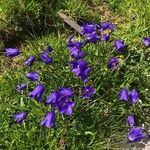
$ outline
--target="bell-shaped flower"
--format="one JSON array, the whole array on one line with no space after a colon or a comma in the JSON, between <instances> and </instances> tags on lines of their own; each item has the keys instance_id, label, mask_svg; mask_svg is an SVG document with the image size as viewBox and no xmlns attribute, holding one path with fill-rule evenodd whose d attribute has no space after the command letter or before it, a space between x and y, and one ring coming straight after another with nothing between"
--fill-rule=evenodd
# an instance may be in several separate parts
<instances>
[{"instance_id":1,"label":"bell-shaped flower","mask_svg":"<svg viewBox=\"0 0 150 150\"><path fill-rule=\"evenodd\" d=\"M27 112L24 111L18 114L14 114L13 117L14 118L16 122L20 124L21 123L25 120L27 116Z\"/></svg>"},{"instance_id":2,"label":"bell-shaped flower","mask_svg":"<svg viewBox=\"0 0 150 150\"><path fill-rule=\"evenodd\" d=\"M86 86L82 88L81 91L81 96L85 99L90 99L91 97L95 92L95 88L94 88L91 86Z\"/></svg>"},{"instance_id":3,"label":"bell-shaped flower","mask_svg":"<svg viewBox=\"0 0 150 150\"><path fill-rule=\"evenodd\" d=\"M25 60L24 65L28 66L32 66L35 60L35 57L33 56L31 56Z\"/></svg>"},{"instance_id":4,"label":"bell-shaped flower","mask_svg":"<svg viewBox=\"0 0 150 150\"><path fill-rule=\"evenodd\" d=\"M43 51L40 55L41 60L47 65L51 64L52 62L52 58L49 57L46 51Z\"/></svg>"},{"instance_id":5,"label":"bell-shaped flower","mask_svg":"<svg viewBox=\"0 0 150 150\"><path fill-rule=\"evenodd\" d=\"M51 112L48 112L45 117L41 122L40 125L42 126L46 126L44 127L50 128L55 127L55 114L52 110Z\"/></svg>"},{"instance_id":6,"label":"bell-shaped flower","mask_svg":"<svg viewBox=\"0 0 150 150\"><path fill-rule=\"evenodd\" d=\"M125 88L124 88L120 90L118 96L119 96L119 100L124 101L128 101L129 97L129 91Z\"/></svg>"},{"instance_id":7,"label":"bell-shaped flower","mask_svg":"<svg viewBox=\"0 0 150 150\"><path fill-rule=\"evenodd\" d=\"M140 142L143 138L147 138L149 136L147 134L142 132L142 128L140 127L132 127L128 136L128 138L132 143L136 142Z\"/></svg>"},{"instance_id":8,"label":"bell-shaped flower","mask_svg":"<svg viewBox=\"0 0 150 150\"><path fill-rule=\"evenodd\" d=\"M27 85L26 83L20 83L22 84L18 84L16 87L16 89L19 93L20 92L24 89L26 89Z\"/></svg>"},{"instance_id":9,"label":"bell-shaped flower","mask_svg":"<svg viewBox=\"0 0 150 150\"><path fill-rule=\"evenodd\" d=\"M6 51L6 55L7 57L12 58L19 55L20 53L19 49L15 48L7 48Z\"/></svg>"},{"instance_id":10,"label":"bell-shaped flower","mask_svg":"<svg viewBox=\"0 0 150 150\"><path fill-rule=\"evenodd\" d=\"M33 81L37 81L39 78L39 74L36 72L30 72L25 74L27 78Z\"/></svg>"},{"instance_id":11,"label":"bell-shaped flower","mask_svg":"<svg viewBox=\"0 0 150 150\"><path fill-rule=\"evenodd\" d=\"M114 46L115 46L117 52L123 52L126 47L127 49L127 45L125 45L123 41L119 40L115 40L114 42Z\"/></svg>"},{"instance_id":12,"label":"bell-shaped flower","mask_svg":"<svg viewBox=\"0 0 150 150\"><path fill-rule=\"evenodd\" d=\"M37 101L41 101L42 100L42 96L45 90L44 86L42 84L38 84L40 85L37 85L33 91L29 93L29 97L37 100Z\"/></svg>"}]
</instances>

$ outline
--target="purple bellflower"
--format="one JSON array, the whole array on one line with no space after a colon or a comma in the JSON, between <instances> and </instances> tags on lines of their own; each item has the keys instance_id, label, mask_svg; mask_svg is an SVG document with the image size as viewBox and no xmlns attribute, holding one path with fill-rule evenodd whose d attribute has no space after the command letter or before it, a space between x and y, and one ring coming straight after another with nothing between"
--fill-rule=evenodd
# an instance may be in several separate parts
<instances>
[{"instance_id":1,"label":"purple bellflower","mask_svg":"<svg viewBox=\"0 0 150 150\"><path fill-rule=\"evenodd\" d=\"M19 55L20 53L19 49L15 48L7 48L6 51L6 55L7 57L12 58Z\"/></svg>"},{"instance_id":2,"label":"purple bellflower","mask_svg":"<svg viewBox=\"0 0 150 150\"><path fill-rule=\"evenodd\" d=\"M14 114L13 117L17 123L21 124L26 118L27 116L27 112L23 112L25 111L22 112L18 114Z\"/></svg>"},{"instance_id":3,"label":"purple bellflower","mask_svg":"<svg viewBox=\"0 0 150 150\"><path fill-rule=\"evenodd\" d=\"M131 126L134 126L135 122L134 116L133 115L129 115L127 118L127 124Z\"/></svg>"},{"instance_id":4,"label":"purple bellflower","mask_svg":"<svg viewBox=\"0 0 150 150\"><path fill-rule=\"evenodd\" d=\"M24 63L24 65L28 66L32 66L35 60L35 57L34 56L30 56L29 59L28 57Z\"/></svg>"},{"instance_id":5,"label":"purple bellflower","mask_svg":"<svg viewBox=\"0 0 150 150\"><path fill-rule=\"evenodd\" d=\"M38 84L40 85L36 85L38 86L36 87L35 88L32 92L29 93L29 97L37 100L37 101L41 101L42 100L42 96L45 90L44 86L42 84Z\"/></svg>"},{"instance_id":6,"label":"purple bellflower","mask_svg":"<svg viewBox=\"0 0 150 150\"><path fill-rule=\"evenodd\" d=\"M26 89L27 85L26 83L20 83L22 84L18 84L16 87L16 89L19 93L20 92L24 89Z\"/></svg>"},{"instance_id":7,"label":"purple bellflower","mask_svg":"<svg viewBox=\"0 0 150 150\"><path fill-rule=\"evenodd\" d=\"M75 105L75 102L69 101L64 102L66 103L59 103L57 107L58 109L58 111L61 115L63 113L67 115L72 115L73 114L73 110L72 110Z\"/></svg>"},{"instance_id":8,"label":"purple bellflower","mask_svg":"<svg viewBox=\"0 0 150 150\"><path fill-rule=\"evenodd\" d=\"M138 102L139 98L139 94L134 88L130 93L129 97L132 104L134 104Z\"/></svg>"},{"instance_id":9,"label":"purple bellflower","mask_svg":"<svg viewBox=\"0 0 150 150\"><path fill-rule=\"evenodd\" d=\"M115 57L111 57L108 62L107 67L110 69L115 70L113 69L118 69L119 65L119 60Z\"/></svg>"},{"instance_id":10,"label":"purple bellflower","mask_svg":"<svg viewBox=\"0 0 150 150\"><path fill-rule=\"evenodd\" d=\"M55 127L55 114L52 110L51 112L48 112L45 117L41 122L40 125L42 126L46 126L44 127L50 128Z\"/></svg>"},{"instance_id":11,"label":"purple bellflower","mask_svg":"<svg viewBox=\"0 0 150 150\"><path fill-rule=\"evenodd\" d=\"M98 33L94 32L88 35L87 36L88 41L90 41L92 43L97 43L100 39L100 37L96 34Z\"/></svg>"},{"instance_id":12,"label":"purple bellflower","mask_svg":"<svg viewBox=\"0 0 150 150\"><path fill-rule=\"evenodd\" d=\"M90 74L91 70L90 66L89 68L86 61L84 60L77 60L79 61L74 61L70 62L71 70L74 74L84 82L87 82L89 74Z\"/></svg>"},{"instance_id":13,"label":"purple bellflower","mask_svg":"<svg viewBox=\"0 0 150 150\"><path fill-rule=\"evenodd\" d=\"M96 32L96 26L93 24L85 24L80 28L82 28L82 32L81 32L83 35L88 34L90 34L94 32L95 30Z\"/></svg>"},{"instance_id":14,"label":"purple bellflower","mask_svg":"<svg viewBox=\"0 0 150 150\"><path fill-rule=\"evenodd\" d=\"M46 105L52 104L51 105L56 107L58 110L58 111L60 114L63 113L67 115L72 115L73 111L72 113L72 110L75 105L75 102L73 102L69 99L73 96L74 96L74 93L72 89L70 88L63 87L59 89L58 90L51 93L48 97L46 101Z\"/></svg>"},{"instance_id":15,"label":"purple bellflower","mask_svg":"<svg viewBox=\"0 0 150 150\"><path fill-rule=\"evenodd\" d=\"M150 45L150 37L146 37L145 39L144 37L144 42L143 42L146 47L149 47Z\"/></svg>"},{"instance_id":16,"label":"purple bellflower","mask_svg":"<svg viewBox=\"0 0 150 150\"><path fill-rule=\"evenodd\" d=\"M112 31L114 31L116 27L115 26L115 25L109 22L104 22L99 25L100 29L101 32L107 30L108 29Z\"/></svg>"},{"instance_id":17,"label":"purple bellflower","mask_svg":"<svg viewBox=\"0 0 150 150\"><path fill-rule=\"evenodd\" d=\"M70 52L70 54L73 58L77 59L81 59L85 57L86 53L80 49L83 47L83 43L79 42L73 41L74 36L70 36L72 37L69 37L68 41L67 39L68 43L67 46Z\"/></svg>"},{"instance_id":18,"label":"purple bellflower","mask_svg":"<svg viewBox=\"0 0 150 150\"><path fill-rule=\"evenodd\" d=\"M93 94L95 93L95 89L91 86L86 86L81 89L81 94L84 99L90 99Z\"/></svg>"},{"instance_id":19,"label":"purple bellflower","mask_svg":"<svg viewBox=\"0 0 150 150\"><path fill-rule=\"evenodd\" d=\"M126 47L127 49L127 45L124 45L124 42L120 40L116 40L114 41L114 45L115 47L117 52L123 52Z\"/></svg>"},{"instance_id":20,"label":"purple bellflower","mask_svg":"<svg viewBox=\"0 0 150 150\"><path fill-rule=\"evenodd\" d=\"M46 51L42 51L44 52L40 53L40 57L43 62L47 65L51 64L52 62L52 58L49 57Z\"/></svg>"},{"instance_id":21,"label":"purple bellflower","mask_svg":"<svg viewBox=\"0 0 150 150\"><path fill-rule=\"evenodd\" d=\"M30 73L26 73L26 77L31 80L33 81L37 81L39 78L39 74L36 72L28 72Z\"/></svg>"},{"instance_id":22,"label":"purple bellflower","mask_svg":"<svg viewBox=\"0 0 150 150\"><path fill-rule=\"evenodd\" d=\"M119 96L119 100L124 101L128 101L129 97L129 91L126 89L124 88L120 90L118 96Z\"/></svg>"},{"instance_id":23,"label":"purple bellflower","mask_svg":"<svg viewBox=\"0 0 150 150\"><path fill-rule=\"evenodd\" d=\"M81 50L76 48L72 48L71 50L70 48L70 54L73 58L77 59L81 59L85 57L86 55L86 53L85 52Z\"/></svg>"},{"instance_id":24,"label":"purple bellflower","mask_svg":"<svg viewBox=\"0 0 150 150\"><path fill-rule=\"evenodd\" d=\"M140 127L132 127L128 136L128 138L132 143L136 142L140 142L143 138L147 138L149 136L147 134L142 132L142 128Z\"/></svg>"}]
</instances>

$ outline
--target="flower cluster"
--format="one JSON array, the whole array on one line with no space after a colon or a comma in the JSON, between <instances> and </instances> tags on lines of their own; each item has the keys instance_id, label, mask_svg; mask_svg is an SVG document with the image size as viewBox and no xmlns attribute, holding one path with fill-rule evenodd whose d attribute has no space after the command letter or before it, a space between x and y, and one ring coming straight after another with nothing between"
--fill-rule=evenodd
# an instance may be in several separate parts
<instances>
[{"instance_id":1,"label":"flower cluster","mask_svg":"<svg viewBox=\"0 0 150 150\"><path fill-rule=\"evenodd\" d=\"M100 41L104 42L108 42L111 34L115 29L115 25L109 22L104 22L100 24L84 24L82 27L82 35L84 35L85 41L83 42L75 40L74 35L69 37L67 43L67 47L73 60L69 62L71 72L85 84L88 82L91 71L91 67L89 67L88 62L84 59L86 55L86 51L83 51L83 47L89 43L93 43L95 44ZM44 118L41 122L40 125L48 128L55 127L56 110L59 114L72 115L73 113L73 109L76 103L71 99L75 94L73 89L69 87L61 87L56 90L50 93L45 101L45 106L51 106L52 110L46 114ZM34 89L27 94L32 99L34 99L39 102L42 102L43 95L45 91L45 88L43 84L39 83L40 74L35 71L25 73L26 78L34 82L39 82ZM135 120L133 115L129 115L127 119L128 124L131 128L128 138L131 142L138 142L144 138L148 137L147 133L143 133L141 127L135 127ZM130 91L126 88L122 88L119 92L118 96L120 101L130 102L130 103L135 105L139 100L139 93L134 89ZM49 55L53 50L52 46L47 46L39 55L40 60L47 65L53 64L53 59ZM90 85L86 85L81 88L80 94L83 99L90 99L95 92L96 91L94 87ZM125 42L119 39L115 39L114 42L114 47L117 53L123 53L128 46L123 43ZM108 69L112 70L116 70L120 67L119 65L119 61L118 57L112 56L108 61L107 65ZM27 118L28 113L24 111L17 114L12 115L17 123L21 123ZM15 48L6 48L6 55L11 58L19 55L20 53L19 49ZM24 62L25 67L31 67L36 60L36 56L29 56ZM28 87L27 83L21 83L16 86L16 91L20 92ZM146 47L150 47L150 37L146 37L144 40L144 44Z\"/></svg>"},{"instance_id":2,"label":"flower cluster","mask_svg":"<svg viewBox=\"0 0 150 150\"><path fill-rule=\"evenodd\" d=\"M52 92L47 98L45 102L46 106L50 105L53 111L48 112L45 116L43 120L41 121L40 125L48 128L55 127L55 117L56 109L59 114L72 115L73 113L73 109L75 105L75 102L70 99L74 96L74 92L72 88L62 87L57 90ZM71 53L71 55L75 58L74 65L72 61L72 71L80 78L84 81L88 79L87 78L89 74L91 69L87 66L87 62L78 58L77 55L72 55L73 52L74 54L74 47L75 48L79 50L81 49L81 43L79 42L74 42L76 43L70 41L69 43L70 51L73 47L73 49ZM32 90L34 91L29 91L28 96L32 99L34 99L39 102L42 102L42 98L45 91L45 89L44 85L39 83L40 74L36 71L32 71L30 72L25 73L26 78L34 82L38 82L37 86ZM53 59L48 56L48 53L52 52L53 48L49 46L47 46L47 47L39 56L42 61L47 65L51 64ZM86 86L81 88L81 94L82 98L86 99L90 99L93 94L95 93L95 89L91 86ZM28 113L24 111L13 115L13 117L18 124L22 123L26 118L28 114ZM6 54L11 58L12 58L19 55L20 53L19 49L15 49L11 48L10 49L6 50ZM34 56L30 56L24 61L24 65L27 67L31 67L37 58ZM21 92L28 87L27 83L21 83L16 86L16 91ZM78 66L80 69L77 71ZM85 53L81 51L81 53Z\"/></svg>"},{"instance_id":3,"label":"flower cluster","mask_svg":"<svg viewBox=\"0 0 150 150\"><path fill-rule=\"evenodd\" d=\"M74 91L70 88L63 88L65 87L61 88L51 93L48 97L45 104L48 105L52 105L52 106L57 108L58 112L61 114L63 113L67 115L72 115L73 111L72 113L72 109L75 105L75 102L71 101L71 97L74 96Z\"/></svg>"},{"instance_id":4,"label":"flower cluster","mask_svg":"<svg viewBox=\"0 0 150 150\"><path fill-rule=\"evenodd\" d=\"M131 126L130 132L128 136L128 139L132 142L138 142L142 140L143 138L147 138L148 136L147 134L142 132L142 128L140 127L134 127L135 123L135 119L133 115L129 115L127 118L127 123L130 127ZM119 92L118 97L119 95L119 100L122 101L130 102L132 104L136 104L138 102L139 98L139 93L134 89L131 91L130 91L126 88L122 88Z\"/></svg>"},{"instance_id":5,"label":"flower cluster","mask_svg":"<svg viewBox=\"0 0 150 150\"><path fill-rule=\"evenodd\" d=\"M130 132L129 133L128 138L132 143L136 142L140 142L143 138L147 138L149 136L147 134L142 132L142 128L140 127L134 127L135 123L135 119L133 115L129 115L127 118L127 123L130 127L131 126Z\"/></svg>"},{"instance_id":6,"label":"flower cluster","mask_svg":"<svg viewBox=\"0 0 150 150\"><path fill-rule=\"evenodd\" d=\"M136 104L138 102L139 98L139 94L134 88L131 92L129 91L127 90L129 89L124 88L120 90L118 96L119 94L119 99L122 101L128 101L132 103L132 104Z\"/></svg>"}]
</instances>

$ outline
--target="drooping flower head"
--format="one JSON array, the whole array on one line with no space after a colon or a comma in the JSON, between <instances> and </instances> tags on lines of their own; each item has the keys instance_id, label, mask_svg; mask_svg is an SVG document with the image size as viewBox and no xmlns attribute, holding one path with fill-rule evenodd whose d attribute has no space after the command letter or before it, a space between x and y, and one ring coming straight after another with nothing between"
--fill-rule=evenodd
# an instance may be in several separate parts
<instances>
[{"instance_id":1,"label":"drooping flower head","mask_svg":"<svg viewBox=\"0 0 150 150\"><path fill-rule=\"evenodd\" d=\"M129 91L126 89L124 88L120 90L118 96L119 96L119 100L124 101L128 101L129 97Z\"/></svg>"},{"instance_id":2,"label":"drooping flower head","mask_svg":"<svg viewBox=\"0 0 150 150\"><path fill-rule=\"evenodd\" d=\"M51 112L48 112L45 117L41 122L40 125L42 126L46 126L44 127L50 128L55 127L55 114L52 110Z\"/></svg>"},{"instance_id":3,"label":"drooping flower head","mask_svg":"<svg viewBox=\"0 0 150 150\"><path fill-rule=\"evenodd\" d=\"M67 40L67 45L68 49L77 48L77 49L81 49L82 47L82 43L78 41L75 41L74 39L74 35L70 36Z\"/></svg>"},{"instance_id":4,"label":"drooping flower head","mask_svg":"<svg viewBox=\"0 0 150 150\"><path fill-rule=\"evenodd\" d=\"M132 127L128 136L128 138L131 142L135 143L133 142L140 142L143 138L147 138L149 136L147 134L142 132L142 128L140 127Z\"/></svg>"},{"instance_id":5,"label":"drooping flower head","mask_svg":"<svg viewBox=\"0 0 150 150\"><path fill-rule=\"evenodd\" d=\"M103 36L102 34L101 41L106 42L108 41L110 37L109 34L104 34Z\"/></svg>"},{"instance_id":6,"label":"drooping flower head","mask_svg":"<svg viewBox=\"0 0 150 150\"><path fill-rule=\"evenodd\" d=\"M129 95L131 103L134 104L138 102L139 98L139 94L134 88L130 93L130 95Z\"/></svg>"},{"instance_id":7,"label":"drooping flower head","mask_svg":"<svg viewBox=\"0 0 150 150\"><path fill-rule=\"evenodd\" d=\"M44 86L42 84L38 84L40 85L36 85L38 86L36 87L35 88L32 92L29 93L29 97L34 99L38 101L41 101L42 100L42 96L45 90Z\"/></svg>"},{"instance_id":8,"label":"drooping flower head","mask_svg":"<svg viewBox=\"0 0 150 150\"><path fill-rule=\"evenodd\" d=\"M129 115L127 118L127 124L131 126L134 126L135 122L134 116L133 115Z\"/></svg>"},{"instance_id":9,"label":"drooping flower head","mask_svg":"<svg viewBox=\"0 0 150 150\"><path fill-rule=\"evenodd\" d=\"M72 110L75 105L75 102L69 101L64 102L66 103L62 102L58 103L57 107L58 109L58 111L61 115L63 113L70 116L71 115L73 114L73 110Z\"/></svg>"},{"instance_id":10,"label":"drooping flower head","mask_svg":"<svg viewBox=\"0 0 150 150\"><path fill-rule=\"evenodd\" d=\"M92 33L87 35L87 40L92 43L96 43L95 44L100 40L100 38L97 34L96 32L92 32Z\"/></svg>"},{"instance_id":11,"label":"drooping flower head","mask_svg":"<svg viewBox=\"0 0 150 150\"><path fill-rule=\"evenodd\" d=\"M51 64L52 62L52 58L49 57L46 51L42 51L44 52L40 53L40 57L43 62L47 65Z\"/></svg>"},{"instance_id":12,"label":"drooping flower head","mask_svg":"<svg viewBox=\"0 0 150 150\"><path fill-rule=\"evenodd\" d=\"M119 65L119 60L115 57L111 57L108 62L107 67L110 69L115 70L113 69L118 69Z\"/></svg>"},{"instance_id":13,"label":"drooping flower head","mask_svg":"<svg viewBox=\"0 0 150 150\"><path fill-rule=\"evenodd\" d=\"M95 30L96 32L96 27L93 23L91 24L85 24L80 28L82 28L82 32L81 32L84 36L86 34L90 34L94 32Z\"/></svg>"},{"instance_id":14,"label":"drooping flower head","mask_svg":"<svg viewBox=\"0 0 150 150\"><path fill-rule=\"evenodd\" d=\"M12 58L19 55L20 53L19 49L15 48L7 48L6 51L6 55L7 57Z\"/></svg>"},{"instance_id":15,"label":"drooping flower head","mask_svg":"<svg viewBox=\"0 0 150 150\"><path fill-rule=\"evenodd\" d=\"M27 78L33 81L37 81L39 78L39 74L36 72L30 72L25 74Z\"/></svg>"},{"instance_id":16,"label":"drooping flower head","mask_svg":"<svg viewBox=\"0 0 150 150\"><path fill-rule=\"evenodd\" d=\"M28 57L24 63L24 65L28 66L32 66L35 60L35 57L34 56L30 56L29 59Z\"/></svg>"},{"instance_id":17,"label":"drooping flower head","mask_svg":"<svg viewBox=\"0 0 150 150\"><path fill-rule=\"evenodd\" d=\"M125 45L123 41L119 40L115 40L114 42L114 46L115 46L117 52L123 52L126 47L127 49L127 45Z\"/></svg>"},{"instance_id":18,"label":"drooping flower head","mask_svg":"<svg viewBox=\"0 0 150 150\"><path fill-rule=\"evenodd\" d=\"M79 61L74 61L70 62L71 70L74 74L84 82L86 82L88 79L88 77L91 71L91 70L90 66L89 68L87 62L84 60L77 60Z\"/></svg>"},{"instance_id":19,"label":"drooping flower head","mask_svg":"<svg viewBox=\"0 0 150 150\"><path fill-rule=\"evenodd\" d=\"M16 87L16 89L19 93L20 92L24 89L26 89L27 85L26 83L20 83L22 84L18 84Z\"/></svg>"},{"instance_id":20,"label":"drooping flower head","mask_svg":"<svg viewBox=\"0 0 150 150\"><path fill-rule=\"evenodd\" d=\"M143 42L146 47L149 47L150 45L150 37L146 37L146 39L145 37Z\"/></svg>"},{"instance_id":21,"label":"drooping flower head","mask_svg":"<svg viewBox=\"0 0 150 150\"><path fill-rule=\"evenodd\" d=\"M14 114L13 117L14 118L16 122L20 124L21 123L25 120L27 116L27 112L23 112L25 111L22 112L18 114Z\"/></svg>"},{"instance_id":22,"label":"drooping flower head","mask_svg":"<svg viewBox=\"0 0 150 150\"><path fill-rule=\"evenodd\" d=\"M81 59L85 57L86 55L87 54L83 51L74 47L75 48L70 49L70 54L73 58L77 59Z\"/></svg>"},{"instance_id":23,"label":"drooping flower head","mask_svg":"<svg viewBox=\"0 0 150 150\"><path fill-rule=\"evenodd\" d=\"M45 103L47 105L52 104L50 105L55 105L57 100L59 99L59 95L58 91L55 91L51 93L48 97Z\"/></svg>"},{"instance_id":24,"label":"drooping flower head","mask_svg":"<svg viewBox=\"0 0 150 150\"><path fill-rule=\"evenodd\" d=\"M81 96L85 99L90 99L93 94L95 93L95 89L91 86L86 86L82 88L81 91Z\"/></svg>"},{"instance_id":25,"label":"drooping flower head","mask_svg":"<svg viewBox=\"0 0 150 150\"><path fill-rule=\"evenodd\" d=\"M70 36L72 37L69 37L67 41L68 41L68 42L67 46L70 52L70 54L73 58L77 59L81 59L85 57L86 53L80 49L83 47L83 43L77 41L73 41L74 36Z\"/></svg>"}]
</instances>

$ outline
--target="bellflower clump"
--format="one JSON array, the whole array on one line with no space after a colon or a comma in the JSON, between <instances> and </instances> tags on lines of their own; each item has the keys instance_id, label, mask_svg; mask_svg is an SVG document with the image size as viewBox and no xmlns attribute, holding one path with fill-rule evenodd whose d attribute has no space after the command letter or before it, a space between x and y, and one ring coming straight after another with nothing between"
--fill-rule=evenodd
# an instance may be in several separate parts
<instances>
[{"instance_id":1,"label":"bellflower clump","mask_svg":"<svg viewBox=\"0 0 150 150\"><path fill-rule=\"evenodd\" d=\"M132 143L136 142L140 142L143 138L147 138L149 136L147 134L142 132L142 128L140 127L132 127L128 136L128 138Z\"/></svg>"},{"instance_id":2,"label":"bellflower clump","mask_svg":"<svg viewBox=\"0 0 150 150\"><path fill-rule=\"evenodd\" d=\"M25 120L27 116L27 112L23 112L25 111L22 112L18 114L14 114L13 117L14 118L16 122L20 124L21 123Z\"/></svg>"},{"instance_id":3,"label":"bellflower clump","mask_svg":"<svg viewBox=\"0 0 150 150\"><path fill-rule=\"evenodd\" d=\"M42 96L45 90L44 86L42 84L38 84L40 85L37 85L33 91L29 93L29 97L34 99L38 101L41 101L42 100Z\"/></svg>"},{"instance_id":4,"label":"bellflower clump","mask_svg":"<svg viewBox=\"0 0 150 150\"><path fill-rule=\"evenodd\" d=\"M20 92L24 89L26 89L27 85L26 83L22 83L18 85L17 84L16 89L19 93Z\"/></svg>"},{"instance_id":5,"label":"bellflower clump","mask_svg":"<svg viewBox=\"0 0 150 150\"><path fill-rule=\"evenodd\" d=\"M123 41L119 40L115 40L114 42L114 46L115 46L117 52L123 52L126 47L127 49L127 45L125 45Z\"/></svg>"},{"instance_id":6,"label":"bellflower clump","mask_svg":"<svg viewBox=\"0 0 150 150\"><path fill-rule=\"evenodd\" d=\"M95 92L95 89L91 86L86 86L82 88L81 91L81 96L85 99L90 99Z\"/></svg>"},{"instance_id":7,"label":"bellflower clump","mask_svg":"<svg viewBox=\"0 0 150 150\"><path fill-rule=\"evenodd\" d=\"M134 116L133 115L129 115L127 118L127 124L131 126L134 126L135 122Z\"/></svg>"},{"instance_id":8,"label":"bellflower clump","mask_svg":"<svg viewBox=\"0 0 150 150\"><path fill-rule=\"evenodd\" d=\"M30 56L29 59L28 57L24 63L24 65L28 66L32 66L35 60L35 57L34 56Z\"/></svg>"},{"instance_id":9,"label":"bellflower clump","mask_svg":"<svg viewBox=\"0 0 150 150\"><path fill-rule=\"evenodd\" d=\"M131 104L136 104L138 102L139 98L139 93L134 89L131 91L127 91L129 90L125 88L120 90L118 96L119 94L119 100L123 101L127 101L133 103Z\"/></svg>"},{"instance_id":10,"label":"bellflower clump","mask_svg":"<svg viewBox=\"0 0 150 150\"><path fill-rule=\"evenodd\" d=\"M48 97L45 103L47 105L51 104L52 106L57 108L59 113L63 113L67 115L72 115L73 111L72 113L72 109L75 105L75 102L73 102L69 99L73 96L74 96L74 93L72 89L71 88L67 88L63 87L59 89L58 90L51 93Z\"/></svg>"},{"instance_id":11,"label":"bellflower clump","mask_svg":"<svg viewBox=\"0 0 150 150\"><path fill-rule=\"evenodd\" d=\"M150 47L150 37L146 37L146 39L145 37L143 42L146 47Z\"/></svg>"},{"instance_id":12,"label":"bellflower clump","mask_svg":"<svg viewBox=\"0 0 150 150\"><path fill-rule=\"evenodd\" d=\"M15 48L7 48L6 51L6 55L7 57L12 58L19 55L20 53L19 49Z\"/></svg>"},{"instance_id":13,"label":"bellflower clump","mask_svg":"<svg viewBox=\"0 0 150 150\"><path fill-rule=\"evenodd\" d=\"M39 78L39 74L36 72L30 72L25 74L27 78L33 81L37 81Z\"/></svg>"},{"instance_id":14,"label":"bellflower clump","mask_svg":"<svg viewBox=\"0 0 150 150\"><path fill-rule=\"evenodd\" d=\"M45 117L41 122L40 125L42 126L46 126L44 127L50 128L55 127L55 114L52 110L51 112L48 112Z\"/></svg>"},{"instance_id":15,"label":"bellflower clump","mask_svg":"<svg viewBox=\"0 0 150 150\"><path fill-rule=\"evenodd\" d=\"M89 74L90 74L91 70L90 66L89 68L87 62L84 60L77 60L79 61L74 61L70 62L71 70L74 74L84 82L87 82Z\"/></svg>"},{"instance_id":16,"label":"bellflower clump","mask_svg":"<svg viewBox=\"0 0 150 150\"><path fill-rule=\"evenodd\" d=\"M47 65L51 64L52 62L52 58L49 57L46 51L42 51L44 52L40 53L40 57L43 62Z\"/></svg>"}]
</instances>

